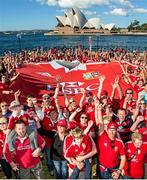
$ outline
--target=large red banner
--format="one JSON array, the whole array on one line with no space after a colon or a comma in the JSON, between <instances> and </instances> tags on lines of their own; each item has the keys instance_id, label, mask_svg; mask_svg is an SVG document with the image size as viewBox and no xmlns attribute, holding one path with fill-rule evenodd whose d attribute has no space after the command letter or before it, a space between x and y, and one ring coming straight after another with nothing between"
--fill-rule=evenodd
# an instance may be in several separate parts
<instances>
[{"instance_id":1,"label":"large red banner","mask_svg":"<svg viewBox=\"0 0 147 180\"><path fill-rule=\"evenodd\" d=\"M112 85L117 75L120 77L120 84L123 90L123 91L130 86L122 80L121 76L122 74L122 70L119 64L120 63L115 62L107 63L97 63L81 64L71 70L68 69L54 61L53 62L47 63L30 64L26 64L21 68L17 70L21 73L15 82L14 84L13 82L12 89L15 90L15 91L19 89L21 90L22 98L29 94L35 94L33 95L39 98L42 94L47 92L52 94L56 86L56 76L60 76L61 78L61 85L66 87L65 88L65 92L70 96L75 96L78 100L81 96L80 94L81 88L85 88L88 91L92 91L95 93L97 92L99 85L99 78L98 80L99 75L104 75L106 78L104 82L104 84L103 89L107 90L110 96L112 89ZM62 91L60 91L59 96L62 100L63 93L62 95ZM117 93L116 96L118 96Z\"/></svg>"}]
</instances>

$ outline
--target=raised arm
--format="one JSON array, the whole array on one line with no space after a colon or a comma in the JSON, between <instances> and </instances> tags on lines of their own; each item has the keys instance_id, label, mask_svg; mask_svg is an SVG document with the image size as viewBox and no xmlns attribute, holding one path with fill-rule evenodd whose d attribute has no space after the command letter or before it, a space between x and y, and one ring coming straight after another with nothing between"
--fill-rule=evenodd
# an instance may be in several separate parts
<instances>
[{"instance_id":1,"label":"raised arm","mask_svg":"<svg viewBox=\"0 0 147 180\"><path fill-rule=\"evenodd\" d=\"M99 123L98 116L98 107L100 103L98 100L94 100L95 110L95 117L96 125L100 124Z\"/></svg>"},{"instance_id":2,"label":"raised arm","mask_svg":"<svg viewBox=\"0 0 147 180\"><path fill-rule=\"evenodd\" d=\"M10 82L14 82L12 81L16 80L16 78L20 75L19 71L17 74L10 79Z\"/></svg>"},{"instance_id":3,"label":"raised arm","mask_svg":"<svg viewBox=\"0 0 147 180\"><path fill-rule=\"evenodd\" d=\"M15 101L19 103L20 103L20 97L21 91L19 90L14 93Z\"/></svg>"},{"instance_id":4,"label":"raised arm","mask_svg":"<svg viewBox=\"0 0 147 180\"><path fill-rule=\"evenodd\" d=\"M64 87L63 85L62 90L64 96L65 102L65 106L68 107L69 103L68 97L66 93L65 92L65 85Z\"/></svg>"},{"instance_id":5,"label":"raised arm","mask_svg":"<svg viewBox=\"0 0 147 180\"><path fill-rule=\"evenodd\" d=\"M119 83L118 81L117 88L119 96L120 101L123 97L124 96L123 91Z\"/></svg>"},{"instance_id":6,"label":"raised arm","mask_svg":"<svg viewBox=\"0 0 147 180\"><path fill-rule=\"evenodd\" d=\"M80 108L78 108L70 115L69 120L69 121L73 121L78 113L81 112L82 109Z\"/></svg>"},{"instance_id":7,"label":"raised arm","mask_svg":"<svg viewBox=\"0 0 147 180\"><path fill-rule=\"evenodd\" d=\"M102 115L102 104L98 103L96 104L95 105L95 115L97 116L96 119L96 125L98 125L99 129L99 134L101 135L104 131L104 125Z\"/></svg>"},{"instance_id":8,"label":"raised arm","mask_svg":"<svg viewBox=\"0 0 147 180\"><path fill-rule=\"evenodd\" d=\"M83 107L83 103L85 98L85 92L86 92L84 88L82 90L81 88L82 97L81 97L79 105L81 109Z\"/></svg>"},{"instance_id":9,"label":"raised arm","mask_svg":"<svg viewBox=\"0 0 147 180\"><path fill-rule=\"evenodd\" d=\"M94 123L91 119L89 122L88 120L88 126L87 126L85 130L84 128L83 134L87 134L91 131L90 130ZM93 133L89 134L89 135L93 137L95 135Z\"/></svg>"},{"instance_id":10,"label":"raised arm","mask_svg":"<svg viewBox=\"0 0 147 180\"><path fill-rule=\"evenodd\" d=\"M116 76L114 84L112 84L112 92L110 97L111 101L113 100L115 96L115 92L119 82L119 76Z\"/></svg>"},{"instance_id":11,"label":"raised arm","mask_svg":"<svg viewBox=\"0 0 147 180\"><path fill-rule=\"evenodd\" d=\"M130 84L134 87L135 83L134 85L134 81L133 83L132 80L130 78L128 73L127 72L126 70L125 72L123 65L121 63L120 66L127 79Z\"/></svg>"},{"instance_id":12,"label":"raised arm","mask_svg":"<svg viewBox=\"0 0 147 180\"><path fill-rule=\"evenodd\" d=\"M99 76L99 82L100 82L97 94L97 97L100 99L103 86L104 81L106 77L103 75L101 76Z\"/></svg>"},{"instance_id":13,"label":"raised arm","mask_svg":"<svg viewBox=\"0 0 147 180\"><path fill-rule=\"evenodd\" d=\"M140 122L144 121L144 118L141 116L139 116L133 124L130 129L132 132L138 132L138 131L137 127Z\"/></svg>"},{"instance_id":14,"label":"raised arm","mask_svg":"<svg viewBox=\"0 0 147 180\"><path fill-rule=\"evenodd\" d=\"M54 95L54 99L57 99L59 93L60 87L60 80L61 80L60 76L57 76L56 79L57 84Z\"/></svg>"},{"instance_id":15,"label":"raised arm","mask_svg":"<svg viewBox=\"0 0 147 180\"><path fill-rule=\"evenodd\" d=\"M135 112L134 110L132 117L132 120L135 121L139 113L139 108L138 101L135 108Z\"/></svg>"}]
</instances>

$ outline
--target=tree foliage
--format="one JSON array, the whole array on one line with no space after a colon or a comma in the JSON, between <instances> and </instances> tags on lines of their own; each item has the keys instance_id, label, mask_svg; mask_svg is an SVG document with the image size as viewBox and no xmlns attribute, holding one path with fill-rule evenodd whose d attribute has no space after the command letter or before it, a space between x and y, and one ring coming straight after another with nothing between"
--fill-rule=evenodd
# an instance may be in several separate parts
<instances>
[{"instance_id":1,"label":"tree foliage","mask_svg":"<svg viewBox=\"0 0 147 180\"><path fill-rule=\"evenodd\" d=\"M132 22L131 23L128 27L128 29L129 31L134 30L147 31L147 23L141 24L140 26L140 22L137 20L135 20Z\"/></svg>"}]
</instances>

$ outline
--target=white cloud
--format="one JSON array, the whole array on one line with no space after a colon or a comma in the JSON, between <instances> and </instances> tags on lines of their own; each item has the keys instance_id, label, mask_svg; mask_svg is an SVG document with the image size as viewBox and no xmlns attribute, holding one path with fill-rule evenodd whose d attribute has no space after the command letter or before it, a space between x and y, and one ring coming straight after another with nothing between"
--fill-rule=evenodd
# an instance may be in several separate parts
<instances>
[{"instance_id":1,"label":"white cloud","mask_svg":"<svg viewBox=\"0 0 147 180\"><path fill-rule=\"evenodd\" d=\"M59 9L57 10L56 11L56 12L60 12L63 13L68 12L68 9Z\"/></svg>"},{"instance_id":2,"label":"white cloud","mask_svg":"<svg viewBox=\"0 0 147 180\"><path fill-rule=\"evenodd\" d=\"M130 8L133 8L134 6L129 0L111 0L114 2L115 1L116 3L120 3L121 5L126 6Z\"/></svg>"},{"instance_id":3,"label":"white cloud","mask_svg":"<svg viewBox=\"0 0 147 180\"><path fill-rule=\"evenodd\" d=\"M95 11L85 10L81 11L86 15L96 15L98 13Z\"/></svg>"},{"instance_id":4,"label":"white cloud","mask_svg":"<svg viewBox=\"0 0 147 180\"><path fill-rule=\"evenodd\" d=\"M42 5L46 4L48 2L45 0L35 0L38 2Z\"/></svg>"},{"instance_id":5,"label":"white cloud","mask_svg":"<svg viewBox=\"0 0 147 180\"><path fill-rule=\"evenodd\" d=\"M147 9L141 8L136 8L135 7L134 12L141 13L147 13Z\"/></svg>"},{"instance_id":6,"label":"white cloud","mask_svg":"<svg viewBox=\"0 0 147 180\"><path fill-rule=\"evenodd\" d=\"M58 1L56 0L47 0L47 4L50 6L54 6L58 4Z\"/></svg>"},{"instance_id":7,"label":"white cloud","mask_svg":"<svg viewBox=\"0 0 147 180\"><path fill-rule=\"evenodd\" d=\"M130 1L128 0L36 0L36 1L41 3L42 5L45 4L49 5L50 6L55 6L57 5L63 8L67 8L75 6L78 6L80 8L89 8L93 6L100 5L108 5L110 7L117 5L126 6L124 7L132 8L134 7Z\"/></svg>"},{"instance_id":8,"label":"white cloud","mask_svg":"<svg viewBox=\"0 0 147 180\"><path fill-rule=\"evenodd\" d=\"M124 9L120 8L116 8L111 11L110 12L111 15L122 16L127 16L127 11Z\"/></svg>"},{"instance_id":9,"label":"white cloud","mask_svg":"<svg viewBox=\"0 0 147 180\"><path fill-rule=\"evenodd\" d=\"M46 4L50 6L53 6L57 5L64 8L70 7L77 6L80 8L87 8L97 5L110 5L110 1L113 1L111 0L80 0L82 1L78 0L36 0L36 1L41 3L42 4ZM114 1L116 0L112 0Z\"/></svg>"}]
</instances>

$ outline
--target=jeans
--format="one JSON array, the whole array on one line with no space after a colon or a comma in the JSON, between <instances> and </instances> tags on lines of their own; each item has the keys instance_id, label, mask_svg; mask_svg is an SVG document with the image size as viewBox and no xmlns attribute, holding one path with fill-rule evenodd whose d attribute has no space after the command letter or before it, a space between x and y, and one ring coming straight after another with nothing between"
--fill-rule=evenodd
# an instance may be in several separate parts
<instances>
[{"instance_id":1,"label":"jeans","mask_svg":"<svg viewBox=\"0 0 147 180\"><path fill-rule=\"evenodd\" d=\"M112 179L110 171L109 172L107 171L103 172L102 170L101 173L101 178L99 179ZM124 177L120 176L119 179L132 179L128 176L122 176Z\"/></svg>"},{"instance_id":2,"label":"jeans","mask_svg":"<svg viewBox=\"0 0 147 180\"><path fill-rule=\"evenodd\" d=\"M101 167L105 169L105 170L102 171L101 169L100 172L101 179L112 179L111 175L115 168L116 170L119 166L118 165L112 168L107 168L101 165L100 164Z\"/></svg>"},{"instance_id":3,"label":"jeans","mask_svg":"<svg viewBox=\"0 0 147 180\"><path fill-rule=\"evenodd\" d=\"M11 167L8 162L4 159L1 159L0 161L1 167L4 173L7 178L7 179L11 179L12 177L12 171Z\"/></svg>"},{"instance_id":4,"label":"jeans","mask_svg":"<svg viewBox=\"0 0 147 180\"><path fill-rule=\"evenodd\" d=\"M45 147L44 150L47 162L48 169L51 171L54 170L54 165L52 160L51 159L51 148L49 147Z\"/></svg>"},{"instance_id":5,"label":"jeans","mask_svg":"<svg viewBox=\"0 0 147 180\"><path fill-rule=\"evenodd\" d=\"M23 169L25 168L21 168L20 167L19 172L20 179L30 179L31 177L31 175L32 173L35 179L43 179L42 172L42 165L43 164L39 163L34 167L29 169L30 168L26 169L28 168Z\"/></svg>"},{"instance_id":6,"label":"jeans","mask_svg":"<svg viewBox=\"0 0 147 180\"><path fill-rule=\"evenodd\" d=\"M58 179L67 179L67 173L68 175L67 171L68 167L67 169L67 161L66 160L62 160L58 161L53 160L55 171L57 180Z\"/></svg>"},{"instance_id":7,"label":"jeans","mask_svg":"<svg viewBox=\"0 0 147 180\"><path fill-rule=\"evenodd\" d=\"M91 164L89 160L90 159L85 159L87 160L84 160L85 167L84 172L85 176L84 174L84 179L91 179ZM77 166L76 166L73 171L70 177L70 179L78 179L80 171Z\"/></svg>"},{"instance_id":8,"label":"jeans","mask_svg":"<svg viewBox=\"0 0 147 180\"><path fill-rule=\"evenodd\" d=\"M101 179L112 179L110 171L109 172L107 171L102 171L100 172L101 176Z\"/></svg>"}]
</instances>

